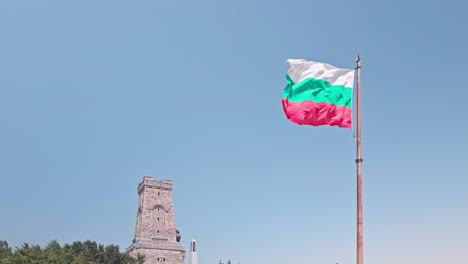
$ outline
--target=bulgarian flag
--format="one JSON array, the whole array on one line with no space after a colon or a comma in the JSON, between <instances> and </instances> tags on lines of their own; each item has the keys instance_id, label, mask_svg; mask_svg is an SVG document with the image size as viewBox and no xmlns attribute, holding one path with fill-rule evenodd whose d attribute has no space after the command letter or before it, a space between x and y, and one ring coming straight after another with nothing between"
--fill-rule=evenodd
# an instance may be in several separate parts
<instances>
[{"instance_id":1,"label":"bulgarian flag","mask_svg":"<svg viewBox=\"0 0 468 264\"><path fill-rule=\"evenodd\" d=\"M286 76L287 85L283 92L282 101L284 111L287 118L294 123L301 125L309 125L316 126L327 125L348 128L352 128L352 99L354 79L354 69L341 69L328 64L298 59L287 59L290 67Z\"/></svg>"}]
</instances>

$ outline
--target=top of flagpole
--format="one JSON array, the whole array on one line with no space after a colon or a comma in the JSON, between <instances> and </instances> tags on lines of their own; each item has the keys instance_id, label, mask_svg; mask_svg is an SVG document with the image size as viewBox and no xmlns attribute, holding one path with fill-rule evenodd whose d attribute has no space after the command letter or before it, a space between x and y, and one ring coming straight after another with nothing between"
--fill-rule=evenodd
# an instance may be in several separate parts
<instances>
[{"instance_id":1,"label":"top of flagpole","mask_svg":"<svg viewBox=\"0 0 468 264\"><path fill-rule=\"evenodd\" d=\"M357 52L356 63L356 69L360 68L362 66L360 64L361 60L359 52Z\"/></svg>"}]
</instances>

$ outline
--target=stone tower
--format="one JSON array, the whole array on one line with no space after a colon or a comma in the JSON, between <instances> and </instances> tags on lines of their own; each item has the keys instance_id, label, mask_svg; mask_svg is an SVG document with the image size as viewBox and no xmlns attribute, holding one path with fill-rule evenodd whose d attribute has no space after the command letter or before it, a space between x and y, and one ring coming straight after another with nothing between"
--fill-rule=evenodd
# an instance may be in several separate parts
<instances>
[{"instance_id":1,"label":"stone tower","mask_svg":"<svg viewBox=\"0 0 468 264\"><path fill-rule=\"evenodd\" d=\"M132 256L136 256L139 253L145 255L146 259L145 264L184 264L185 248L179 242L180 237L176 228L173 207L172 193L173 185L171 180L162 180L147 176L145 176L138 186L138 192L139 198L135 234L132 245L125 250Z\"/></svg>"}]
</instances>

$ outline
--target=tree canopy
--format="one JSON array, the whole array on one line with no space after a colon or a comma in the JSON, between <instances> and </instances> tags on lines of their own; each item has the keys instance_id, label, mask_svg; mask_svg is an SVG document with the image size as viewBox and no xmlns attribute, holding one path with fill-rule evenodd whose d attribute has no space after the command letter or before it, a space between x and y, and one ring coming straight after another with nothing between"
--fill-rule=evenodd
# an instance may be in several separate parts
<instances>
[{"instance_id":1,"label":"tree canopy","mask_svg":"<svg viewBox=\"0 0 468 264\"><path fill-rule=\"evenodd\" d=\"M135 258L120 252L118 246L112 244L108 245L99 244L93 241L87 240L83 242L77 240L71 244L65 244L62 246L55 240L51 240L44 248L37 245L31 245L25 243L14 250L8 245L7 241L0 241L0 264L39 264L43 263L58 264L70 263L71 264L140 264L144 263L144 256L140 255Z\"/></svg>"}]
</instances>

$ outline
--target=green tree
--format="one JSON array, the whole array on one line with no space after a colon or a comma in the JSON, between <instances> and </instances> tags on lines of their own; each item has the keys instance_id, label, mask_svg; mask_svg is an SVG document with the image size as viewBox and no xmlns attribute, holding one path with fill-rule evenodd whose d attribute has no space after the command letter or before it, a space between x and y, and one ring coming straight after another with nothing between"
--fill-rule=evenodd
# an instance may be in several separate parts
<instances>
[{"instance_id":1,"label":"green tree","mask_svg":"<svg viewBox=\"0 0 468 264\"><path fill-rule=\"evenodd\" d=\"M53 264L57 264L66 263L66 259L64 257L63 251L60 245L56 240L51 240L43 250L42 253L42 257L45 261L47 263Z\"/></svg>"},{"instance_id":2,"label":"green tree","mask_svg":"<svg viewBox=\"0 0 468 264\"><path fill-rule=\"evenodd\" d=\"M8 241L0 241L0 260L11 256L12 254L12 250L9 246L7 242Z\"/></svg>"}]
</instances>

